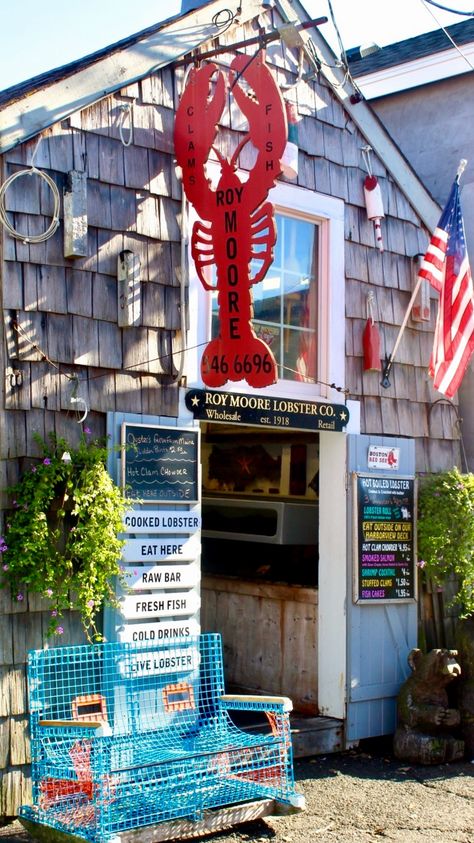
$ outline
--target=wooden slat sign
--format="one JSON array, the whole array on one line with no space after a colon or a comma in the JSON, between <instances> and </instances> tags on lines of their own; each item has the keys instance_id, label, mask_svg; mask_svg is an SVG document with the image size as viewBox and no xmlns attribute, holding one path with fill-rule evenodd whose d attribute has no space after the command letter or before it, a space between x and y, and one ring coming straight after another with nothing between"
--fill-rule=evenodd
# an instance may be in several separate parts
<instances>
[{"instance_id":1,"label":"wooden slat sign","mask_svg":"<svg viewBox=\"0 0 474 843\"><path fill-rule=\"evenodd\" d=\"M123 519L125 530L124 532L135 534L171 534L193 533L200 529L201 525L201 513L199 508L195 507L189 511L131 510L126 512Z\"/></svg>"},{"instance_id":2,"label":"wooden slat sign","mask_svg":"<svg viewBox=\"0 0 474 843\"><path fill-rule=\"evenodd\" d=\"M141 677L172 673L188 672L199 667L200 656L195 647L190 647L177 650L173 649L168 652L160 650L155 652L144 651L144 652L131 655L129 659L118 662L118 669L122 675L130 677Z\"/></svg>"},{"instance_id":3,"label":"wooden slat sign","mask_svg":"<svg viewBox=\"0 0 474 843\"><path fill-rule=\"evenodd\" d=\"M200 627L198 623L195 619L187 619L182 621L147 623L138 623L124 624L117 634L120 642L142 643L161 642L176 639L186 638L200 634Z\"/></svg>"},{"instance_id":4,"label":"wooden slat sign","mask_svg":"<svg viewBox=\"0 0 474 843\"><path fill-rule=\"evenodd\" d=\"M135 591L166 589L171 587L188 588L197 585L200 579L200 572L198 563L194 562L187 565L178 565L168 566L164 565L146 566L137 567L129 566L124 567L123 571L128 588Z\"/></svg>"},{"instance_id":5,"label":"wooden slat sign","mask_svg":"<svg viewBox=\"0 0 474 843\"><path fill-rule=\"evenodd\" d=\"M194 614L200 607L200 597L196 591L188 592L169 592L158 595L147 594L127 595L121 599L121 613L125 619L132 619L158 617L180 617Z\"/></svg>"},{"instance_id":6,"label":"wooden slat sign","mask_svg":"<svg viewBox=\"0 0 474 843\"><path fill-rule=\"evenodd\" d=\"M179 539L164 538L154 539L131 539L127 540L122 550L122 557L124 561L129 562L180 561L192 561L198 557L200 553L200 542L198 536L193 536L188 539L183 540Z\"/></svg>"}]
</instances>

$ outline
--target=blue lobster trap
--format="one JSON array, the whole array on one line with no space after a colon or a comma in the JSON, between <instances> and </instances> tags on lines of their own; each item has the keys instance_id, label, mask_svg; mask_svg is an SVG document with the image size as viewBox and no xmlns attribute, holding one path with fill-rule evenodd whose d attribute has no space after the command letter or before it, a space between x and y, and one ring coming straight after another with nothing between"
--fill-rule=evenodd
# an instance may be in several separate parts
<instances>
[{"instance_id":1,"label":"blue lobster trap","mask_svg":"<svg viewBox=\"0 0 474 843\"><path fill-rule=\"evenodd\" d=\"M209 812L220 807L261 800L302 810L304 799L295 791L289 719L291 701L284 697L225 695L221 638L216 634L204 634L197 637L168 641L159 645L123 643L72 646L29 652L28 677L31 726L33 805L20 807L19 818L33 834L44 826L102 843L144 826L184 819L195 823ZM265 732L248 732L236 726L230 715L231 710L252 710L266 713L269 727Z\"/></svg>"}]
</instances>

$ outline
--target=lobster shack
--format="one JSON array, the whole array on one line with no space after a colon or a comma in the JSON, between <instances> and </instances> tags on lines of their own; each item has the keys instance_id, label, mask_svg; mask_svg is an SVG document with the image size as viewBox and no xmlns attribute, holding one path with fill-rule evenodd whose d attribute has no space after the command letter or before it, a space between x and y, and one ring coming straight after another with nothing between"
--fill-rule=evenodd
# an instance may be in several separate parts
<instances>
[{"instance_id":1,"label":"lobster shack","mask_svg":"<svg viewBox=\"0 0 474 843\"><path fill-rule=\"evenodd\" d=\"M118 606L106 605L100 627L108 642L160 642L210 631L222 634L227 686L257 694L285 694L293 700L292 731L296 755L330 751L394 730L396 693L407 672L406 655L416 642L418 600L415 553L416 471L435 471L458 463L459 443L450 405L438 401L428 374L437 303L423 286L423 306L411 305L418 255L424 252L440 210L334 55L324 34L331 21L311 18L298 0L231 0L184 5L181 13L86 58L0 93L0 150L6 215L1 260L4 387L0 403L2 520L5 530L12 505L7 489L39 462L38 434L77 442L81 435L109 437L108 474L127 496L121 563L128 588L117 587ZM51 614L42 598L17 599L4 587L0 622L2 694L0 722L16 724L1 733L5 816L27 801L30 774L24 686L27 650L43 647ZM54 646L85 640L78 612L66 611ZM404 330L395 359L390 357L406 314Z\"/></svg>"}]
</instances>

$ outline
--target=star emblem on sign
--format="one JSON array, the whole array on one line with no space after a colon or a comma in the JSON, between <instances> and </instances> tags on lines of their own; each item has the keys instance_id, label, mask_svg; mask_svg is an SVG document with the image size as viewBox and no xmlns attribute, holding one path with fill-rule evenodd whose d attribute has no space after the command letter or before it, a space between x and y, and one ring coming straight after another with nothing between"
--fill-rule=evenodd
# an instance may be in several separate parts
<instances>
[{"instance_id":1,"label":"star emblem on sign","mask_svg":"<svg viewBox=\"0 0 474 843\"><path fill-rule=\"evenodd\" d=\"M196 407L200 405L199 404L200 402L198 397L197 396L193 396L191 399L191 404Z\"/></svg>"},{"instance_id":2,"label":"star emblem on sign","mask_svg":"<svg viewBox=\"0 0 474 843\"><path fill-rule=\"evenodd\" d=\"M347 412L343 410L339 413L341 421L346 421L347 419Z\"/></svg>"}]
</instances>

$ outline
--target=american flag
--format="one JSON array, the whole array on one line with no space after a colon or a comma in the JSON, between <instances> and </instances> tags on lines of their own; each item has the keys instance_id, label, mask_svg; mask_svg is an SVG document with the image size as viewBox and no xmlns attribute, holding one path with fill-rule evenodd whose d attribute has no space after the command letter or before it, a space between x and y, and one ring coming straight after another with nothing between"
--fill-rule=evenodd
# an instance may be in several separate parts
<instances>
[{"instance_id":1,"label":"american flag","mask_svg":"<svg viewBox=\"0 0 474 843\"><path fill-rule=\"evenodd\" d=\"M432 236L418 274L429 282L439 293L439 305L435 329L434 344L428 372L433 379L434 388L449 398L453 397L460 385L474 350L474 290L465 241L465 234L460 202L458 176L452 187L448 201Z\"/></svg>"}]
</instances>

